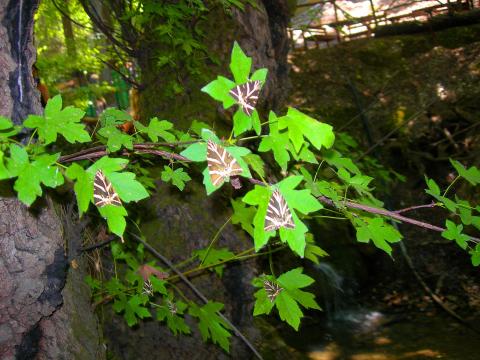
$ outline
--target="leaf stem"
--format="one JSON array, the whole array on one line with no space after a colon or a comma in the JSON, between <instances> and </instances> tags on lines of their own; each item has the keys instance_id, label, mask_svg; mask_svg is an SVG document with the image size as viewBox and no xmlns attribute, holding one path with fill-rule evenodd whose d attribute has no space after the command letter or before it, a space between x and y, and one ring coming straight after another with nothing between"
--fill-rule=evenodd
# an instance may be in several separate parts
<instances>
[{"instance_id":1,"label":"leaf stem","mask_svg":"<svg viewBox=\"0 0 480 360\"><path fill-rule=\"evenodd\" d=\"M445 197L448 192L453 185L461 178L460 175L457 175L455 178L449 185L445 191L442 196Z\"/></svg>"},{"instance_id":2,"label":"leaf stem","mask_svg":"<svg viewBox=\"0 0 480 360\"><path fill-rule=\"evenodd\" d=\"M225 222L218 230L215 234L207 249L207 250L198 267L201 267L205 260L207 258L212 246L216 242L220 235L223 230L231 220L232 218L232 216L230 216Z\"/></svg>"}]
</instances>

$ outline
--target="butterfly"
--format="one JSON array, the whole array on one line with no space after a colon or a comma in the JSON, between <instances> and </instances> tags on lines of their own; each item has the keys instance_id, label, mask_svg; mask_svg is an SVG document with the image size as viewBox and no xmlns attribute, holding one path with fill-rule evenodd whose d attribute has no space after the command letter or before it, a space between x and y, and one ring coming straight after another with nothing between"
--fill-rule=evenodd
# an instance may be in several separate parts
<instances>
[{"instance_id":1,"label":"butterfly","mask_svg":"<svg viewBox=\"0 0 480 360\"><path fill-rule=\"evenodd\" d=\"M268 205L264 228L266 232L278 229L282 227L289 229L294 229L295 225L292 218L292 215L284 198L281 194L277 188L273 193L271 197Z\"/></svg>"},{"instance_id":2,"label":"butterfly","mask_svg":"<svg viewBox=\"0 0 480 360\"><path fill-rule=\"evenodd\" d=\"M241 85L237 86L229 92L240 106L245 114L250 117L255 108L258 98L259 93L261 88L261 84L259 80L254 81L249 81Z\"/></svg>"},{"instance_id":3,"label":"butterfly","mask_svg":"<svg viewBox=\"0 0 480 360\"><path fill-rule=\"evenodd\" d=\"M264 283L264 288L267 294L267 296L271 302L274 302L275 298L278 296L283 289L277 283L267 280L265 280Z\"/></svg>"},{"instance_id":4,"label":"butterfly","mask_svg":"<svg viewBox=\"0 0 480 360\"><path fill-rule=\"evenodd\" d=\"M122 203L118 195L113 188L112 184L106 177L104 173L100 170L98 170L95 175L94 180L94 204L98 207L102 207L107 205L122 206Z\"/></svg>"},{"instance_id":5,"label":"butterfly","mask_svg":"<svg viewBox=\"0 0 480 360\"><path fill-rule=\"evenodd\" d=\"M222 181L230 177L242 174L243 170L232 155L226 151L223 147L210 140L207 143L207 163L211 181L214 186L218 186Z\"/></svg>"}]
</instances>

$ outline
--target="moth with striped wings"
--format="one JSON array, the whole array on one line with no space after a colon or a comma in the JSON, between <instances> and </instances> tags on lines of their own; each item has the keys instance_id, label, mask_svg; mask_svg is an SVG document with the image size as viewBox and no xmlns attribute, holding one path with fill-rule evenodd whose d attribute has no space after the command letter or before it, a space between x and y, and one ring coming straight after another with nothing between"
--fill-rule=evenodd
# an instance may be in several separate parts
<instances>
[{"instance_id":1,"label":"moth with striped wings","mask_svg":"<svg viewBox=\"0 0 480 360\"><path fill-rule=\"evenodd\" d=\"M277 230L281 228L292 229L296 228L292 218L292 214L285 199L277 188L273 193L271 197L269 202L265 219L264 230L267 232Z\"/></svg>"},{"instance_id":2,"label":"moth with striped wings","mask_svg":"<svg viewBox=\"0 0 480 360\"><path fill-rule=\"evenodd\" d=\"M216 187L222 183L223 181L228 180L232 176L237 176L242 174L243 170L236 160L226 149L210 140L208 140L207 145L207 164L210 177L212 184Z\"/></svg>"},{"instance_id":3,"label":"moth with striped wings","mask_svg":"<svg viewBox=\"0 0 480 360\"><path fill-rule=\"evenodd\" d=\"M261 83L258 79L254 81L249 81L243 84L239 85L234 88L229 92L235 100L240 106L242 110L247 116L251 116L255 108L261 88Z\"/></svg>"},{"instance_id":4,"label":"moth with striped wings","mask_svg":"<svg viewBox=\"0 0 480 360\"><path fill-rule=\"evenodd\" d=\"M118 206L122 206L122 203L118 195L114 189L112 184L106 177L104 173L100 170L98 170L95 175L94 180L94 204L98 207L102 207L108 205Z\"/></svg>"}]
</instances>

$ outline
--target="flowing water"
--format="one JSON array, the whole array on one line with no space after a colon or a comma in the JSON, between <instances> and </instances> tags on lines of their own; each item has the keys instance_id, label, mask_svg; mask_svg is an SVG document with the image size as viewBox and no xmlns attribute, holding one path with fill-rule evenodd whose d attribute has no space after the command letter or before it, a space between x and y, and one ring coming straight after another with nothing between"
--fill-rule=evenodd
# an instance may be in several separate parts
<instances>
[{"instance_id":1,"label":"flowing water","mask_svg":"<svg viewBox=\"0 0 480 360\"><path fill-rule=\"evenodd\" d=\"M334 267L326 263L315 266L321 281L322 296L321 303L325 314L314 324L305 326L297 333L290 333L288 342L303 353L307 358L317 360L413 360L420 359L480 360L480 335L453 320L442 312L430 313L415 312L409 313L385 313L377 309L369 308L368 304L356 302L352 285L337 272Z\"/></svg>"}]
</instances>

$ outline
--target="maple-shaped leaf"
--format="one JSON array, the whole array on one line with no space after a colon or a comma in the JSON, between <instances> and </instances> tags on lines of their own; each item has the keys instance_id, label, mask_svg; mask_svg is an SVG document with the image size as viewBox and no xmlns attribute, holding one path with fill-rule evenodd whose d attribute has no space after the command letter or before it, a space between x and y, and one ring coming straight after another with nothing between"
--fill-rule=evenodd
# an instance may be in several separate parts
<instances>
[{"instance_id":1,"label":"maple-shaped leaf","mask_svg":"<svg viewBox=\"0 0 480 360\"><path fill-rule=\"evenodd\" d=\"M185 322L185 320L183 316L187 308L187 304L181 301L175 301L170 297L166 298L168 299L164 299L162 306L158 307L156 312L157 320L162 321L166 321L168 327L174 335L181 334L190 334L191 332L190 328Z\"/></svg>"},{"instance_id":2,"label":"maple-shaped leaf","mask_svg":"<svg viewBox=\"0 0 480 360\"><path fill-rule=\"evenodd\" d=\"M68 142L73 143L78 142L82 143L91 141L90 135L88 133L85 129L85 125L80 122L85 113L82 110L69 106L62 110L62 99L60 95L57 95L50 99L45 107L44 116L33 115L29 115L23 124L26 128L37 128L39 139L44 141L46 145L55 142L58 134L62 135Z\"/></svg>"},{"instance_id":3,"label":"maple-shaped leaf","mask_svg":"<svg viewBox=\"0 0 480 360\"><path fill-rule=\"evenodd\" d=\"M33 162L30 162L29 157L25 149L13 143L10 147L10 157L8 158L6 167L9 177L17 177L14 184L14 188L18 195L19 200L29 206L34 202L37 197L42 195L42 184L48 187L54 188L63 184L64 180L62 173L55 164L59 157L59 154L37 156Z\"/></svg>"},{"instance_id":4,"label":"maple-shaped leaf","mask_svg":"<svg viewBox=\"0 0 480 360\"><path fill-rule=\"evenodd\" d=\"M257 287L262 287L255 294L256 301L254 307L254 316L265 314L269 314L274 306L278 311L281 319L285 321L297 331L303 314L299 306L309 309L321 310L320 306L316 303L314 294L299 289L301 289L310 285L314 282L314 279L304 274L302 268L297 268L280 275L276 280L271 276L265 276L254 279L253 284ZM268 292L269 288L265 286L265 281L276 284L277 291L273 299Z\"/></svg>"},{"instance_id":5,"label":"maple-shaped leaf","mask_svg":"<svg viewBox=\"0 0 480 360\"><path fill-rule=\"evenodd\" d=\"M275 161L278 163L282 170L286 170L290 156L288 151L290 148L290 143L289 138L287 133L279 133L278 121L276 115L271 111L269 117L269 122L270 132L268 136L263 137L259 145L258 151L263 152L272 151L274 156Z\"/></svg>"},{"instance_id":6,"label":"maple-shaped leaf","mask_svg":"<svg viewBox=\"0 0 480 360\"><path fill-rule=\"evenodd\" d=\"M442 237L443 237L449 240L454 240L461 248L465 250L467 248L468 244L469 236L462 233L463 231L463 225L461 224L456 225L453 221L449 220L446 220L446 230L441 233Z\"/></svg>"},{"instance_id":7,"label":"maple-shaped leaf","mask_svg":"<svg viewBox=\"0 0 480 360\"><path fill-rule=\"evenodd\" d=\"M185 173L183 168L178 168L174 170L169 166L164 165L164 169L161 174L161 180L165 182L167 182L171 181L173 185L175 185L178 189L182 191L185 187L185 183L191 180L191 178L186 172Z\"/></svg>"},{"instance_id":8,"label":"maple-shaped leaf","mask_svg":"<svg viewBox=\"0 0 480 360\"><path fill-rule=\"evenodd\" d=\"M475 185L480 184L480 171L477 167L473 166L469 168L468 169L459 162L455 160L450 159L451 164L452 164L457 171L459 175L465 179L470 183L475 186Z\"/></svg>"},{"instance_id":9,"label":"maple-shaped leaf","mask_svg":"<svg viewBox=\"0 0 480 360\"><path fill-rule=\"evenodd\" d=\"M292 142L297 153L299 153L304 143L304 138L306 139L318 150L322 147L330 148L333 144L335 138L332 126L318 121L299 111L293 108L289 108L285 116L278 118L278 122L279 130L288 129L288 136Z\"/></svg>"},{"instance_id":10,"label":"maple-shaped leaf","mask_svg":"<svg viewBox=\"0 0 480 360\"><path fill-rule=\"evenodd\" d=\"M163 280L169 277L169 274L161 271L154 267L154 266L147 264L143 264L139 266L137 271L144 280L145 281L149 280L150 276L154 276L161 280Z\"/></svg>"},{"instance_id":11,"label":"maple-shaped leaf","mask_svg":"<svg viewBox=\"0 0 480 360\"><path fill-rule=\"evenodd\" d=\"M210 301L202 307L200 307L192 303L188 311L190 315L199 319L199 322L198 326L203 340L206 341L210 338L214 344L215 343L219 345L227 352L229 352L230 345L229 340L232 334L228 331L230 327L227 322L217 314L223 309L224 305L220 303Z\"/></svg>"},{"instance_id":12,"label":"maple-shaped leaf","mask_svg":"<svg viewBox=\"0 0 480 360\"><path fill-rule=\"evenodd\" d=\"M200 265L207 266L213 265L225 260L231 259L235 257L235 254L230 251L226 248L216 249L212 247L207 249L195 250L192 254L197 257L200 261ZM218 276L222 277L225 264L220 264L209 269L216 272Z\"/></svg>"},{"instance_id":13,"label":"maple-shaped leaf","mask_svg":"<svg viewBox=\"0 0 480 360\"><path fill-rule=\"evenodd\" d=\"M148 302L148 296L143 294L131 296L129 299L125 294L120 294L119 298L114 301L113 307L114 311L119 313L124 311L124 317L130 327L138 323L138 319L142 319L146 318L151 317L149 310L145 306Z\"/></svg>"},{"instance_id":14,"label":"maple-shaped leaf","mask_svg":"<svg viewBox=\"0 0 480 360\"><path fill-rule=\"evenodd\" d=\"M391 256L392 249L389 243L394 243L399 242L402 238L402 234L391 225L385 222L384 218L377 217L373 218L359 217L354 217L353 223L356 228L357 241L367 243L372 240L375 246L383 250Z\"/></svg>"},{"instance_id":15,"label":"maple-shaped leaf","mask_svg":"<svg viewBox=\"0 0 480 360\"><path fill-rule=\"evenodd\" d=\"M242 201L249 205L255 205L259 207L253 220L255 249L257 251L267 243L269 238L275 235L274 231L265 232L265 219L267 214L267 210L274 188L278 189L285 200L291 214L295 227L291 229L282 227L278 230L282 241L288 243L289 247L300 256L303 258L306 244L305 235L309 229L299 218L295 210L305 215L322 209L323 207L315 197L311 193L309 189L296 190L295 188L302 182L303 176L298 175L288 177L271 187L260 186L256 185L253 190L246 194Z\"/></svg>"}]
</instances>

